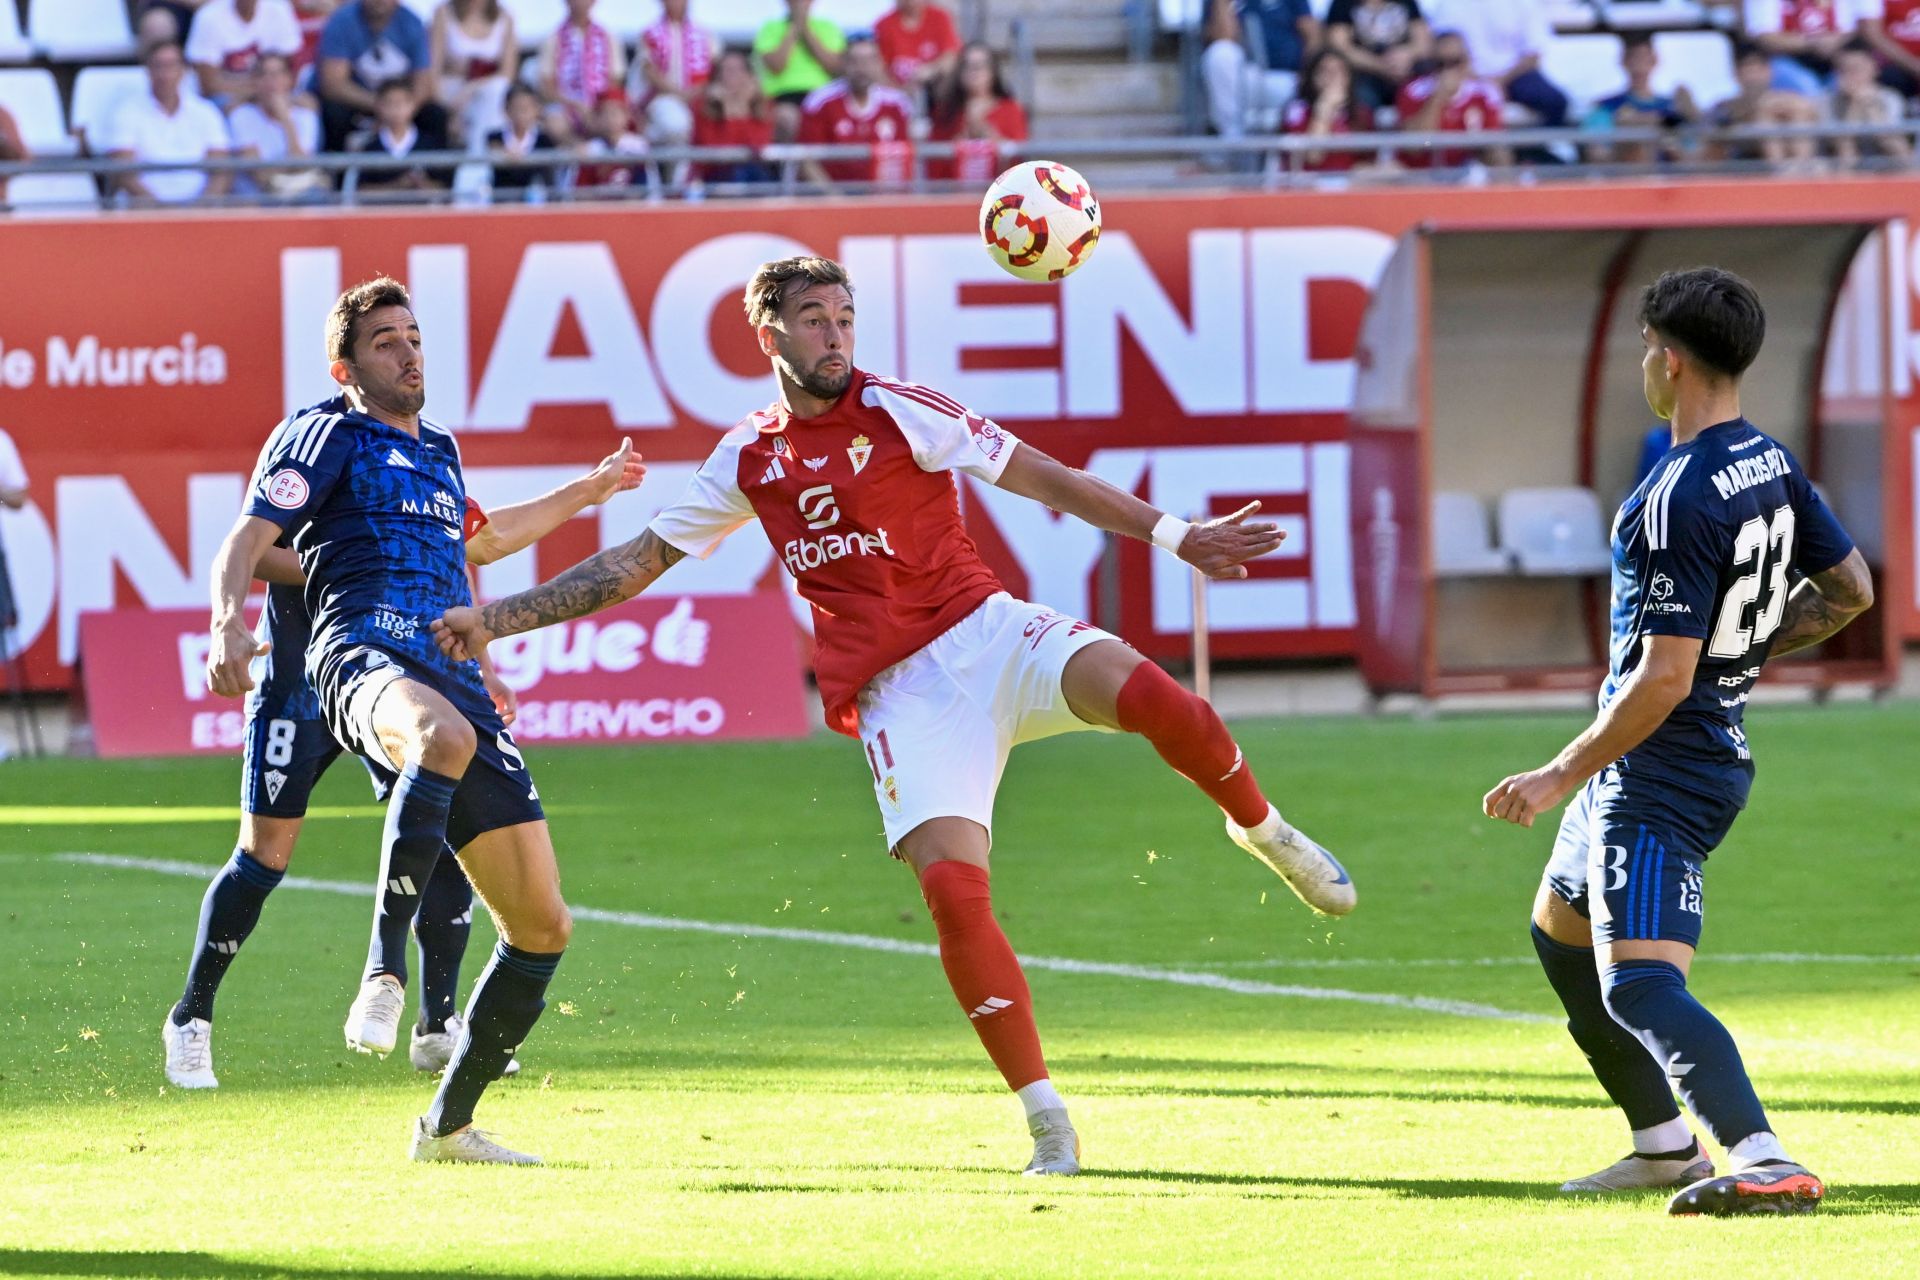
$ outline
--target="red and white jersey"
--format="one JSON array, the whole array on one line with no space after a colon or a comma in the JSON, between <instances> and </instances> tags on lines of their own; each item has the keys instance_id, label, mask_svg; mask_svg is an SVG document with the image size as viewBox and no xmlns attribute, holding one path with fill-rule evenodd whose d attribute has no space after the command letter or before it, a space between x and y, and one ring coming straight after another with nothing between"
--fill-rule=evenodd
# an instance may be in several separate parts
<instances>
[{"instance_id":1,"label":"red and white jersey","mask_svg":"<svg viewBox=\"0 0 1920 1280\"><path fill-rule=\"evenodd\" d=\"M914 109L912 101L901 91L881 84L870 87L864 106L857 104L844 81L835 81L811 93L804 101L799 141L810 144L907 142ZM871 181L875 175L873 161L854 160L822 162L828 176L837 181Z\"/></svg>"},{"instance_id":2,"label":"red and white jersey","mask_svg":"<svg viewBox=\"0 0 1920 1280\"><path fill-rule=\"evenodd\" d=\"M1502 93L1499 85L1487 80L1467 78L1449 102L1443 105L1433 129L1444 132L1474 132L1499 129L1503 126ZM1430 101L1437 90L1437 79L1432 76L1424 76L1411 81L1400 90L1396 104L1401 128L1411 128L1412 117ZM1431 152L1402 151L1401 162L1410 167L1430 167L1435 161ZM1438 162L1448 167L1466 163L1474 154L1467 151L1438 152Z\"/></svg>"},{"instance_id":3,"label":"red and white jersey","mask_svg":"<svg viewBox=\"0 0 1920 1280\"><path fill-rule=\"evenodd\" d=\"M909 28L898 10L886 14L875 23L873 33L889 73L897 85L905 85L913 80L919 68L961 48L962 43L952 17L939 5L928 5L922 12L919 25Z\"/></svg>"},{"instance_id":4,"label":"red and white jersey","mask_svg":"<svg viewBox=\"0 0 1920 1280\"><path fill-rule=\"evenodd\" d=\"M1920 54L1920 0L1885 0L1884 11L1884 21L1887 34L1911 53Z\"/></svg>"},{"instance_id":5,"label":"red and white jersey","mask_svg":"<svg viewBox=\"0 0 1920 1280\"><path fill-rule=\"evenodd\" d=\"M1863 20L1880 20L1883 16L1883 0L1745 0L1742 8L1746 35L1755 36L1782 33L1812 36L1855 33Z\"/></svg>"},{"instance_id":6,"label":"red and white jersey","mask_svg":"<svg viewBox=\"0 0 1920 1280\"><path fill-rule=\"evenodd\" d=\"M814 613L816 675L829 727L851 735L857 732L856 696L874 675L927 645L1004 587L980 557L961 520L956 470L996 484L1019 441L998 426L933 390L855 371L845 394L825 415L794 419L778 404L749 416L728 433L693 478L683 498L657 515L650 526L660 538L692 556L707 558L729 534L756 517Z\"/></svg>"}]
</instances>

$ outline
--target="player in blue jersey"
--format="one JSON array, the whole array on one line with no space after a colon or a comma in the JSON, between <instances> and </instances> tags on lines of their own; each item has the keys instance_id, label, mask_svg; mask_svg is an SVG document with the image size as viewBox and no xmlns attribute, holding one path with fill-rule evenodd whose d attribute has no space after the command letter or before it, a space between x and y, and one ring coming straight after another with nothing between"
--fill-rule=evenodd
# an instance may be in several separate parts
<instances>
[{"instance_id":1,"label":"player in blue jersey","mask_svg":"<svg viewBox=\"0 0 1920 1280\"><path fill-rule=\"evenodd\" d=\"M184 990L161 1026L167 1079L178 1088L217 1088L211 1049L213 1005L220 983L259 919L267 897L284 875L299 836L313 789L342 750L322 718L317 694L305 675L304 656L311 630L297 558L289 548L275 547L264 553L255 575L269 584L256 634L265 652L255 663L256 686L247 693L239 840L230 860L218 871L204 896ZM445 850L421 893L413 925L420 963L420 1015L409 1037L409 1059L421 1071L441 1071L450 1059L462 1021L455 1008L459 975L471 925L472 887L450 850ZM545 495L486 513L468 498L464 524L466 560L473 565L486 565L528 546L579 512L639 485L645 470L627 442L580 478ZM252 484L256 485L297 416L279 425L263 447ZM488 674L486 684L504 721L512 723L512 691ZM385 1054L394 1045L350 1043L350 1047ZM376 799L389 798L376 774Z\"/></svg>"},{"instance_id":2,"label":"player in blue jersey","mask_svg":"<svg viewBox=\"0 0 1920 1280\"><path fill-rule=\"evenodd\" d=\"M1703 927L1703 869L1745 803L1754 773L1741 714L1767 659L1821 642L1872 605L1868 566L1790 452L1741 416L1740 379L1760 351L1766 319L1750 285L1726 271L1703 268L1662 275L1641 303L1645 397L1658 416L1672 422L1674 446L1626 501L1613 524L1611 661L1594 724L1544 767L1503 779L1483 800L1486 815L1526 826L1571 795L1534 909L1532 935L1540 960L1568 1015L1568 1030L1632 1129L1633 1154L1562 1189L1572 1193L1680 1186L1668 1209L1676 1214L1806 1211L1825 1195L1821 1180L1790 1158L1773 1132L1727 1029L1687 989L1687 975ZM1674 1089L1726 1154L1730 1169L1719 1177L1674 1103Z\"/></svg>"},{"instance_id":3,"label":"player in blue jersey","mask_svg":"<svg viewBox=\"0 0 1920 1280\"><path fill-rule=\"evenodd\" d=\"M420 331L404 286L382 278L349 289L334 305L326 326L330 372L343 394L297 416L282 434L214 564L214 645L207 674L212 691L233 697L251 687L248 667L258 648L241 612L261 552L286 536L299 557L313 629L304 662L331 732L390 779L375 923L366 976L349 1021L398 1022L407 927L443 846L450 844L499 927L500 942L473 990L460 1039L428 1112L414 1123L410 1152L414 1160L529 1164L538 1159L503 1146L472 1126L474 1108L537 1021L571 930L548 826L527 764L483 685L478 664L443 656L427 625L448 607L471 601L461 537L466 492L453 439L421 419L426 393Z\"/></svg>"}]
</instances>

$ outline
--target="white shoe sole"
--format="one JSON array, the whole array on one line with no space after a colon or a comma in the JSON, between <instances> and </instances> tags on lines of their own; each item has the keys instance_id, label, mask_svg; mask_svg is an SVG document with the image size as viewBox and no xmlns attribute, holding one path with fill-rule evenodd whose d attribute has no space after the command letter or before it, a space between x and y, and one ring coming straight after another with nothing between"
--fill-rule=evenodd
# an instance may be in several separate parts
<instances>
[{"instance_id":1,"label":"white shoe sole","mask_svg":"<svg viewBox=\"0 0 1920 1280\"><path fill-rule=\"evenodd\" d=\"M1300 900L1316 912L1329 916L1343 916L1352 912L1357 904L1357 893L1345 868L1325 849L1295 829L1308 846L1307 852L1324 865L1318 868L1296 870L1276 860L1252 841L1245 829L1229 820L1226 831L1233 842L1277 875ZM1323 872L1330 868L1336 878L1328 879Z\"/></svg>"}]
</instances>

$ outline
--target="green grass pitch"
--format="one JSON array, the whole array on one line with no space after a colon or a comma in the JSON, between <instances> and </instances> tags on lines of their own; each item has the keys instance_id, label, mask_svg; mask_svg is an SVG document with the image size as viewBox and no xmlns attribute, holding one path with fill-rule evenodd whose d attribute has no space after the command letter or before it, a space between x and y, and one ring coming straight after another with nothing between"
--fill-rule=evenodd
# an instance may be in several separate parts
<instances>
[{"instance_id":1,"label":"green grass pitch","mask_svg":"<svg viewBox=\"0 0 1920 1280\"><path fill-rule=\"evenodd\" d=\"M61 859L71 852L218 863L232 846L237 762L15 762L0 767L0 949L11 978L0 1044L0 1275L132 1277L515 1276L1669 1276L1735 1272L1807 1277L1920 1275L1920 822L1915 773L1920 707L1755 710L1750 733L1761 768L1752 805L1707 873L1707 935L1694 986L1731 1026L1784 1140L1834 1187L1821 1213L1797 1220L1671 1220L1657 1195L1569 1204L1553 1188L1622 1154L1626 1136L1561 1027L1526 940L1525 917L1552 832L1497 826L1477 814L1478 796L1503 774L1544 760L1580 723L1569 717L1247 722L1236 728L1283 809L1345 857L1360 887L1360 910L1344 922L1319 921L1221 835L1217 814L1138 742L1080 736L1021 749L1000 796L995 895L1017 950L1109 967L1030 973L1051 1066L1086 1143L1087 1177L1041 1182L1012 1174L1029 1154L1023 1126L928 955L754 934L645 927L620 913L928 943L932 930L909 874L885 858L864 765L853 742L534 752L571 900L585 912L519 1077L488 1094L480 1123L551 1162L541 1170L413 1166L405 1140L431 1089L404 1061L347 1054L339 1033L369 932L366 898L288 886L278 892L219 998L215 1094L165 1089L156 1026L177 992L204 879ZM354 767L328 778L292 872L317 881L371 883L379 824ZM1415 1007L1421 996L1532 1017L1508 1020ZM493 938L476 927L469 981Z\"/></svg>"}]
</instances>

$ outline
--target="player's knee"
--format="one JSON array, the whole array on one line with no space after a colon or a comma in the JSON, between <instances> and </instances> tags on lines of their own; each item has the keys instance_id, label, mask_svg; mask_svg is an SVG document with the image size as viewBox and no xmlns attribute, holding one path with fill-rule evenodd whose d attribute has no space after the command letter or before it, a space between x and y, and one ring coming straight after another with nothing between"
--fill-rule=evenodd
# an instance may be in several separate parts
<instances>
[{"instance_id":1,"label":"player's knee","mask_svg":"<svg viewBox=\"0 0 1920 1280\"><path fill-rule=\"evenodd\" d=\"M1632 1031L1639 1031L1648 1025L1653 1012L1666 997L1685 992L1686 977L1677 966L1665 961L1653 960L1630 960L1609 965L1601 974L1602 998L1608 1013L1616 1022Z\"/></svg>"},{"instance_id":2,"label":"player's knee","mask_svg":"<svg viewBox=\"0 0 1920 1280\"><path fill-rule=\"evenodd\" d=\"M521 923L513 929L512 944L522 950L545 954L561 953L569 945L572 928L572 917L564 903L556 903L552 907Z\"/></svg>"},{"instance_id":3,"label":"player's knee","mask_svg":"<svg viewBox=\"0 0 1920 1280\"><path fill-rule=\"evenodd\" d=\"M459 715L437 715L425 719L419 727L417 748L421 765L436 772L458 775L472 759L477 745L476 734L471 724Z\"/></svg>"}]
</instances>

